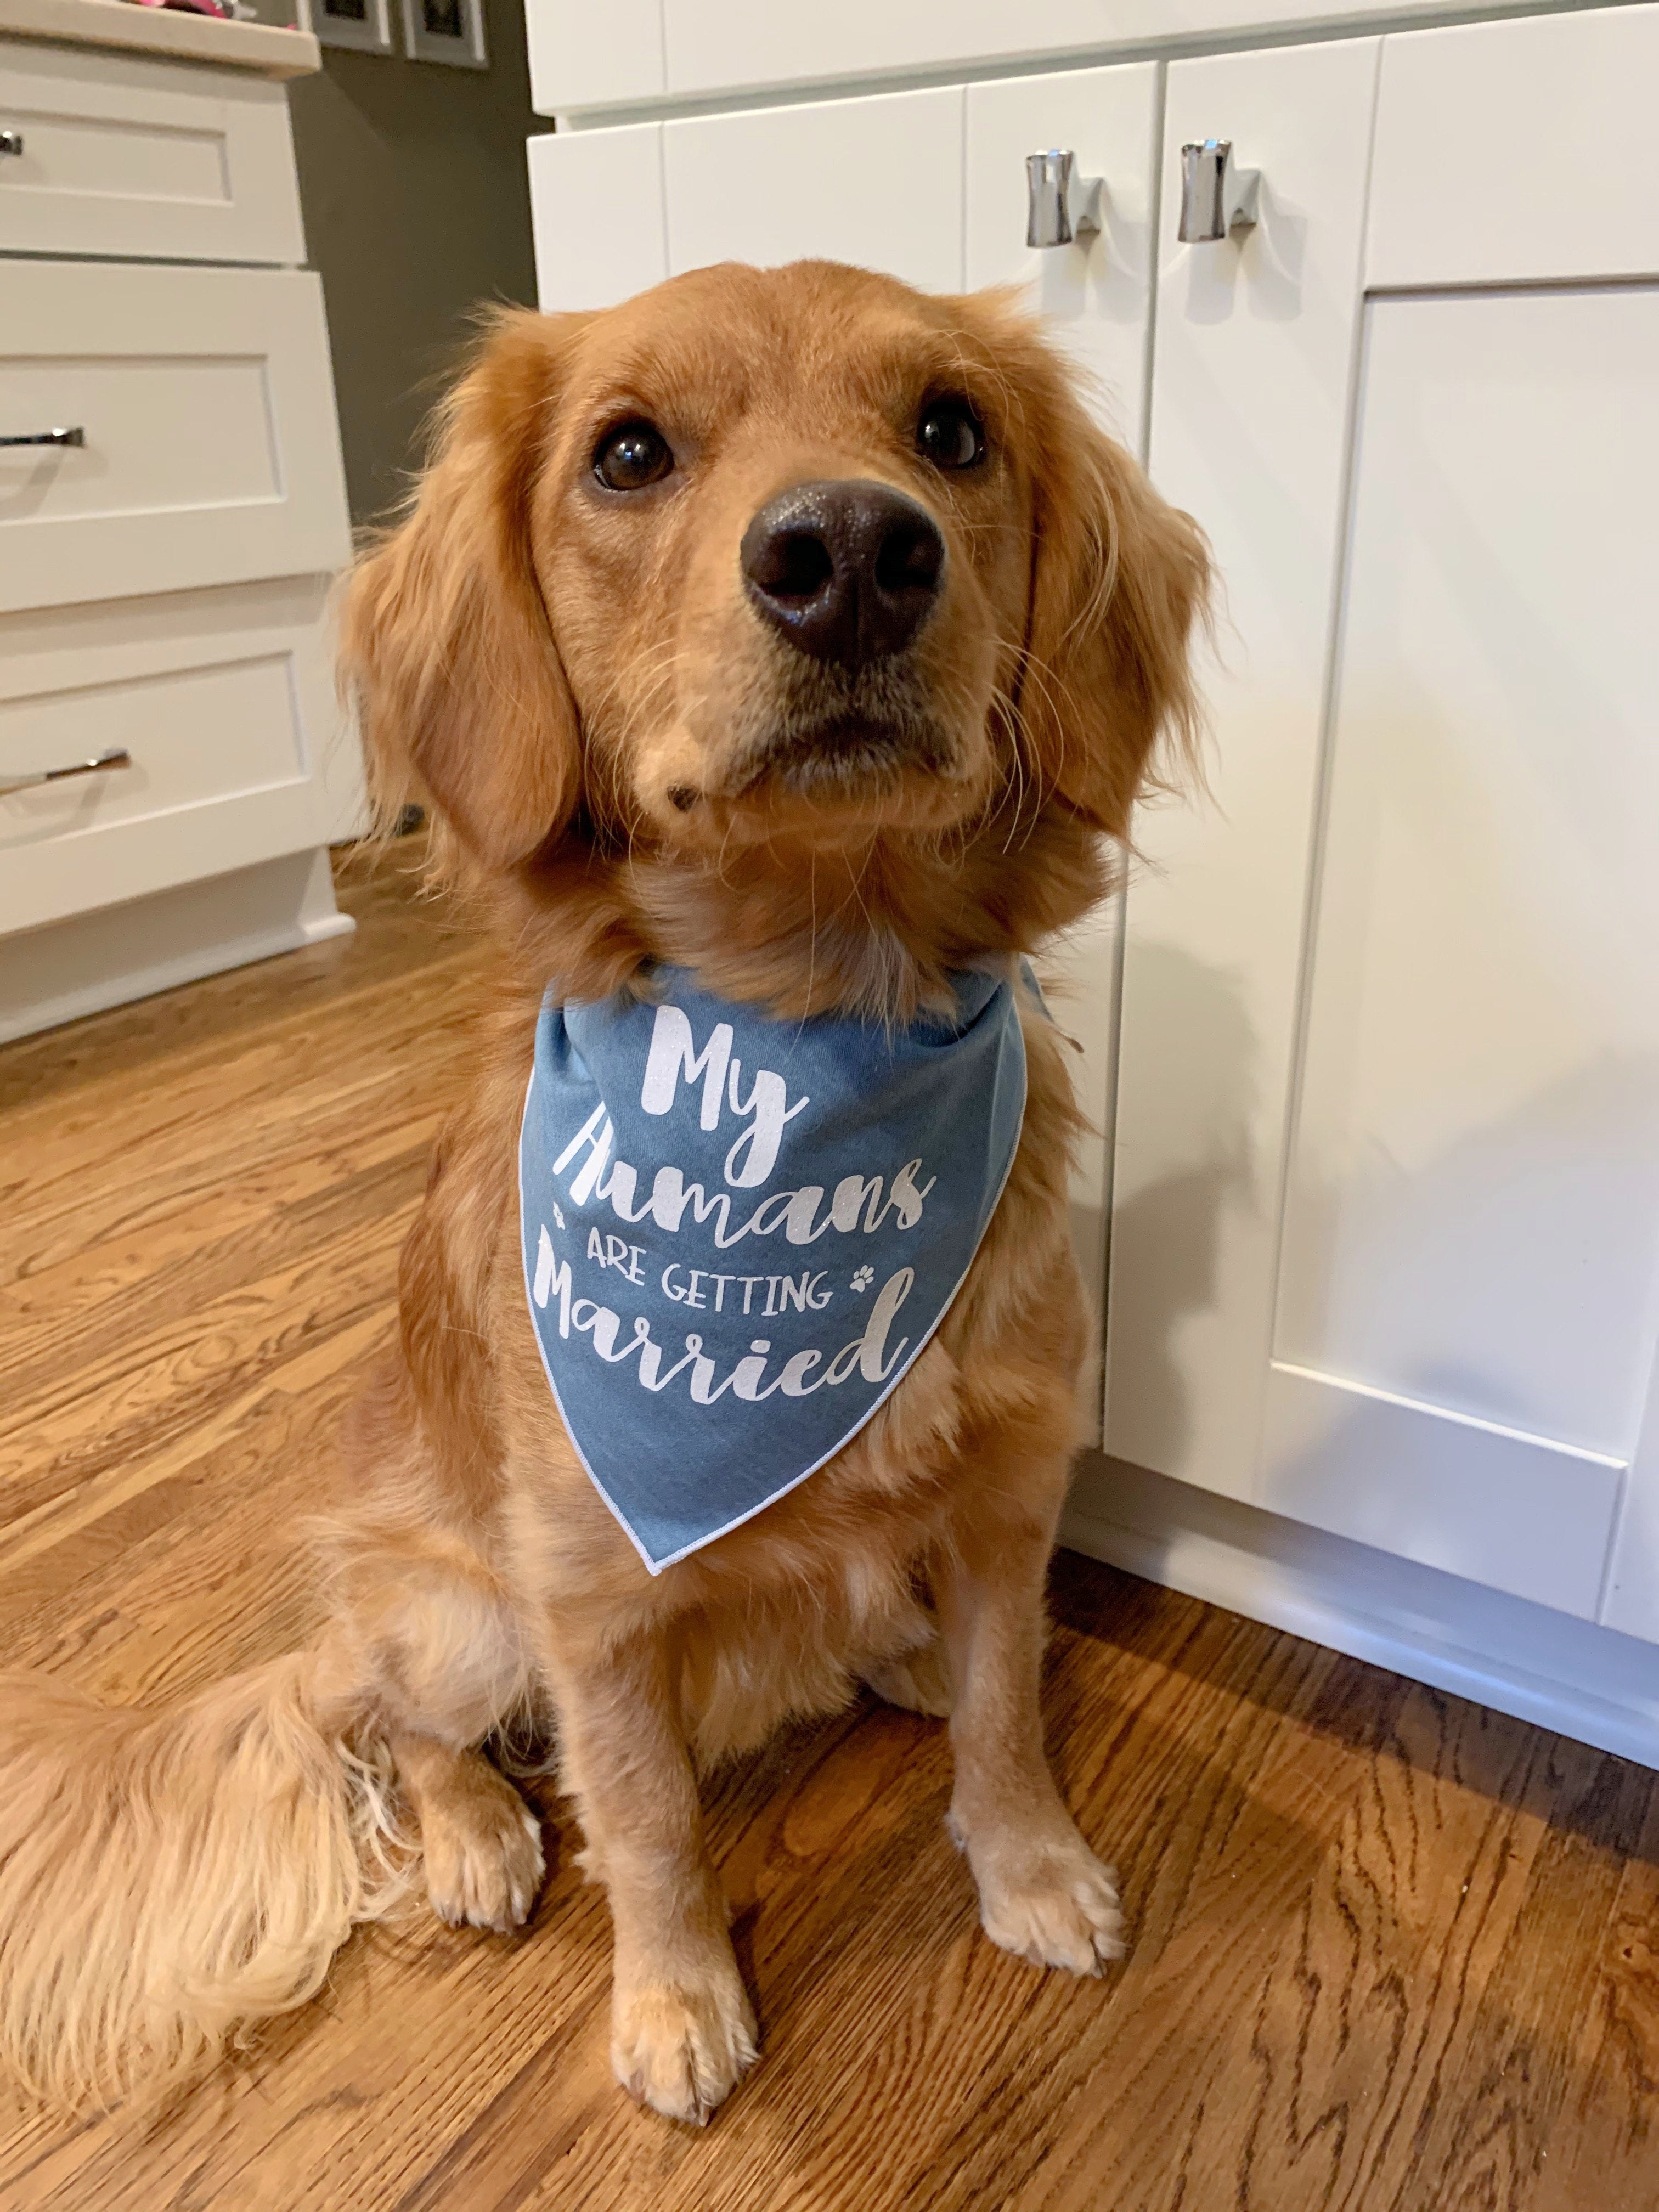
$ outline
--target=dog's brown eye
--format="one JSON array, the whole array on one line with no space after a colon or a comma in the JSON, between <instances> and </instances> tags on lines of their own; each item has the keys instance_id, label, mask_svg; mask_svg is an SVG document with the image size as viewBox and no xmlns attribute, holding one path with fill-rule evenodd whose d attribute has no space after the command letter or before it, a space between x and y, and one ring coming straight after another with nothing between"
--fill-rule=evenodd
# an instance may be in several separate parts
<instances>
[{"instance_id":1,"label":"dog's brown eye","mask_svg":"<svg viewBox=\"0 0 1659 2212\"><path fill-rule=\"evenodd\" d=\"M947 397L930 402L921 416L915 437L919 452L937 466L955 471L970 467L985 457L986 441L983 427L966 399Z\"/></svg>"},{"instance_id":2,"label":"dog's brown eye","mask_svg":"<svg viewBox=\"0 0 1659 2212\"><path fill-rule=\"evenodd\" d=\"M668 475L675 465L672 452L660 433L648 422L635 421L607 433L595 453L594 471L600 483L616 491L631 491L645 488Z\"/></svg>"}]
</instances>

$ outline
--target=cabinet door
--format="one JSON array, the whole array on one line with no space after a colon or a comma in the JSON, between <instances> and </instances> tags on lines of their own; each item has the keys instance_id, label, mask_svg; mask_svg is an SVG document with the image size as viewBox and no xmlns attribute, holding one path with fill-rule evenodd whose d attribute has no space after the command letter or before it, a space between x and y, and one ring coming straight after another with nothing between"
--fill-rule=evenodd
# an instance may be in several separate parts
<instances>
[{"instance_id":1,"label":"cabinet door","mask_svg":"<svg viewBox=\"0 0 1659 2212\"><path fill-rule=\"evenodd\" d=\"M1146 377L1153 265L1161 70L1152 63L1011 79L969 88L966 112L966 282L969 287L1018 283L1054 335L1093 379L1103 425L1139 457L1146 453ZM1113 900L1054 947L1044 966L1057 1018L1083 1048L1074 1069L1079 1099L1094 1132L1079 1145L1071 1191L1074 1237L1092 1297L1103 1301L1111 1158L1109 1130L1117 1027L1121 902ZM1072 150L1081 174L1103 179L1102 228L1061 248L1029 248L1025 156L1053 147ZM1100 1438L1099 1375L1091 1364L1083 1417L1091 1442Z\"/></svg>"},{"instance_id":2,"label":"cabinet door","mask_svg":"<svg viewBox=\"0 0 1659 2212\"><path fill-rule=\"evenodd\" d=\"M608 0L603 9L588 4L588 0L526 0L525 13L532 103L537 112L549 115L573 109L618 106L660 96L666 89L663 52L662 0Z\"/></svg>"},{"instance_id":3,"label":"cabinet door","mask_svg":"<svg viewBox=\"0 0 1659 2212\"><path fill-rule=\"evenodd\" d=\"M1659 757L1647 519L1659 494L1659 221L1644 210L1637 142L1581 160L1583 100L1617 100L1659 66L1659 9L1631 9L1172 69L1165 166L1183 138L1227 135L1264 175L1262 222L1241 246L1170 246L1164 264L1152 449L1154 474L1212 528L1227 587L1228 670L1213 683L1215 762L1210 804L1148 822L1143 838L1157 865L1129 896L1111 1315L1109 1444L1122 1455L1407 1558L1638 1633L1659 1634L1659 1474L1650 1405L1659 1322ZM1464 175L1468 145L1505 136L1517 113L1552 205L1496 222ZM1320 137L1352 133L1353 174L1289 208L1279 168ZM1279 141L1257 131L1240 71L1297 91ZM1370 87L1377 88L1370 208L1361 207ZM1344 252L1327 251L1340 203Z\"/></svg>"},{"instance_id":4,"label":"cabinet door","mask_svg":"<svg viewBox=\"0 0 1659 2212\"><path fill-rule=\"evenodd\" d=\"M1208 797L1191 806L1146 809L1136 830L1143 860L1127 898L1108 1340L1107 1448L1125 1458L1243 1499L1254 1495L1277 1240L1276 1220L1344 478L1348 398L1358 329L1366 168L1379 47L1370 40L1181 63L1168 70L1150 459L1154 482L1208 532L1224 587L1218 662L1206 672L1213 749ZM1178 242L1180 146L1210 137L1232 139L1239 162L1263 173L1260 218L1255 228L1212 245Z\"/></svg>"},{"instance_id":5,"label":"cabinet door","mask_svg":"<svg viewBox=\"0 0 1659 2212\"><path fill-rule=\"evenodd\" d=\"M1054 336L1097 380L1103 419L1111 432L1139 454L1144 453L1148 325L1152 295L1160 70L1153 63L1030 76L971 86L966 93L965 283L970 288L1018 283ZM1082 233L1070 246L1035 250L1025 244L1028 215L1025 158L1048 148L1070 149L1081 175L1102 179L1102 228Z\"/></svg>"},{"instance_id":6,"label":"cabinet door","mask_svg":"<svg viewBox=\"0 0 1659 2212\"><path fill-rule=\"evenodd\" d=\"M805 258L831 258L888 271L926 289L957 289L962 283L963 89L954 88L750 111L671 122L663 127L668 264L674 272L729 258L772 266Z\"/></svg>"},{"instance_id":7,"label":"cabinet door","mask_svg":"<svg viewBox=\"0 0 1659 2212\"><path fill-rule=\"evenodd\" d=\"M1347 574L1283 1204L1260 1502L1591 1617L1599 1608L1610 1532L1649 1384L1659 1290L1659 720L1656 708L1650 518L1659 491L1659 292L1635 287L1379 298L1369 307Z\"/></svg>"},{"instance_id":8,"label":"cabinet door","mask_svg":"<svg viewBox=\"0 0 1659 2212\"><path fill-rule=\"evenodd\" d=\"M550 310L607 306L685 270L732 258L769 266L816 256L887 270L925 289L957 289L962 282L963 91L957 88L544 136L531 141L529 157L540 306Z\"/></svg>"},{"instance_id":9,"label":"cabinet door","mask_svg":"<svg viewBox=\"0 0 1659 2212\"><path fill-rule=\"evenodd\" d=\"M547 313L605 307L662 281L669 274L663 191L663 125L651 123L583 131L548 133L529 140L528 161L538 303Z\"/></svg>"}]
</instances>

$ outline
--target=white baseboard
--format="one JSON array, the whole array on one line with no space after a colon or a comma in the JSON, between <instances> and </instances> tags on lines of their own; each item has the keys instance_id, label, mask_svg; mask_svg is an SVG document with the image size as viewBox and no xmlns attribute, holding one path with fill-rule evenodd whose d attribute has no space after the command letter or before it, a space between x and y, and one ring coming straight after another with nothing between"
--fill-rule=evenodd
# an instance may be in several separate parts
<instances>
[{"instance_id":1,"label":"white baseboard","mask_svg":"<svg viewBox=\"0 0 1659 2212\"><path fill-rule=\"evenodd\" d=\"M1659 1646L1192 1487L1095 1451L1081 1458L1060 1534L1068 1547L1166 1586L1649 1766L1659 1766Z\"/></svg>"},{"instance_id":2,"label":"white baseboard","mask_svg":"<svg viewBox=\"0 0 1659 2212\"><path fill-rule=\"evenodd\" d=\"M327 851L321 848L298 853L0 939L0 1041L27 1035L210 975L349 933L356 923L336 908Z\"/></svg>"}]
</instances>

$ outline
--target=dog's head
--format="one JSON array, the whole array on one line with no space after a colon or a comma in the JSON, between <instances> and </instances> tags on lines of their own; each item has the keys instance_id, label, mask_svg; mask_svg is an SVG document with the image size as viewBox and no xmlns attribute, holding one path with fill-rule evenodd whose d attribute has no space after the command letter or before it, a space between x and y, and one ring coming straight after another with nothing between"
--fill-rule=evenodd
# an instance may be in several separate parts
<instances>
[{"instance_id":1,"label":"dog's head","mask_svg":"<svg viewBox=\"0 0 1659 2212\"><path fill-rule=\"evenodd\" d=\"M602 314L502 316L444 410L433 460L404 524L358 567L344 601L344 665L362 702L376 789L388 804L416 796L436 811L475 876L551 877L574 843L586 856L794 879L824 851L940 855L1027 850L1039 821L1121 836L1159 729L1191 730L1187 635L1207 584L1202 540L1087 415L1070 372L1005 297L930 298L890 279L830 264L769 270L726 265L684 276Z\"/></svg>"}]
</instances>

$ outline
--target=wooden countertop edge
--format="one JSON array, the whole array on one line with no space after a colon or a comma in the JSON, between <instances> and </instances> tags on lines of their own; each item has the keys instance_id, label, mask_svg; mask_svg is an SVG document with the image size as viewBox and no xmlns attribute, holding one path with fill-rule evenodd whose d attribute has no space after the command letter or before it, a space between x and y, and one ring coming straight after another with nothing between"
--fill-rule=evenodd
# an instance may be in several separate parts
<instances>
[{"instance_id":1,"label":"wooden countertop edge","mask_svg":"<svg viewBox=\"0 0 1659 2212\"><path fill-rule=\"evenodd\" d=\"M134 4L129 0L0 0L0 38L44 40L151 54L164 58L207 62L249 70L281 81L319 71L321 64L319 43L310 33L258 23L240 23Z\"/></svg>"}]
</instances>

